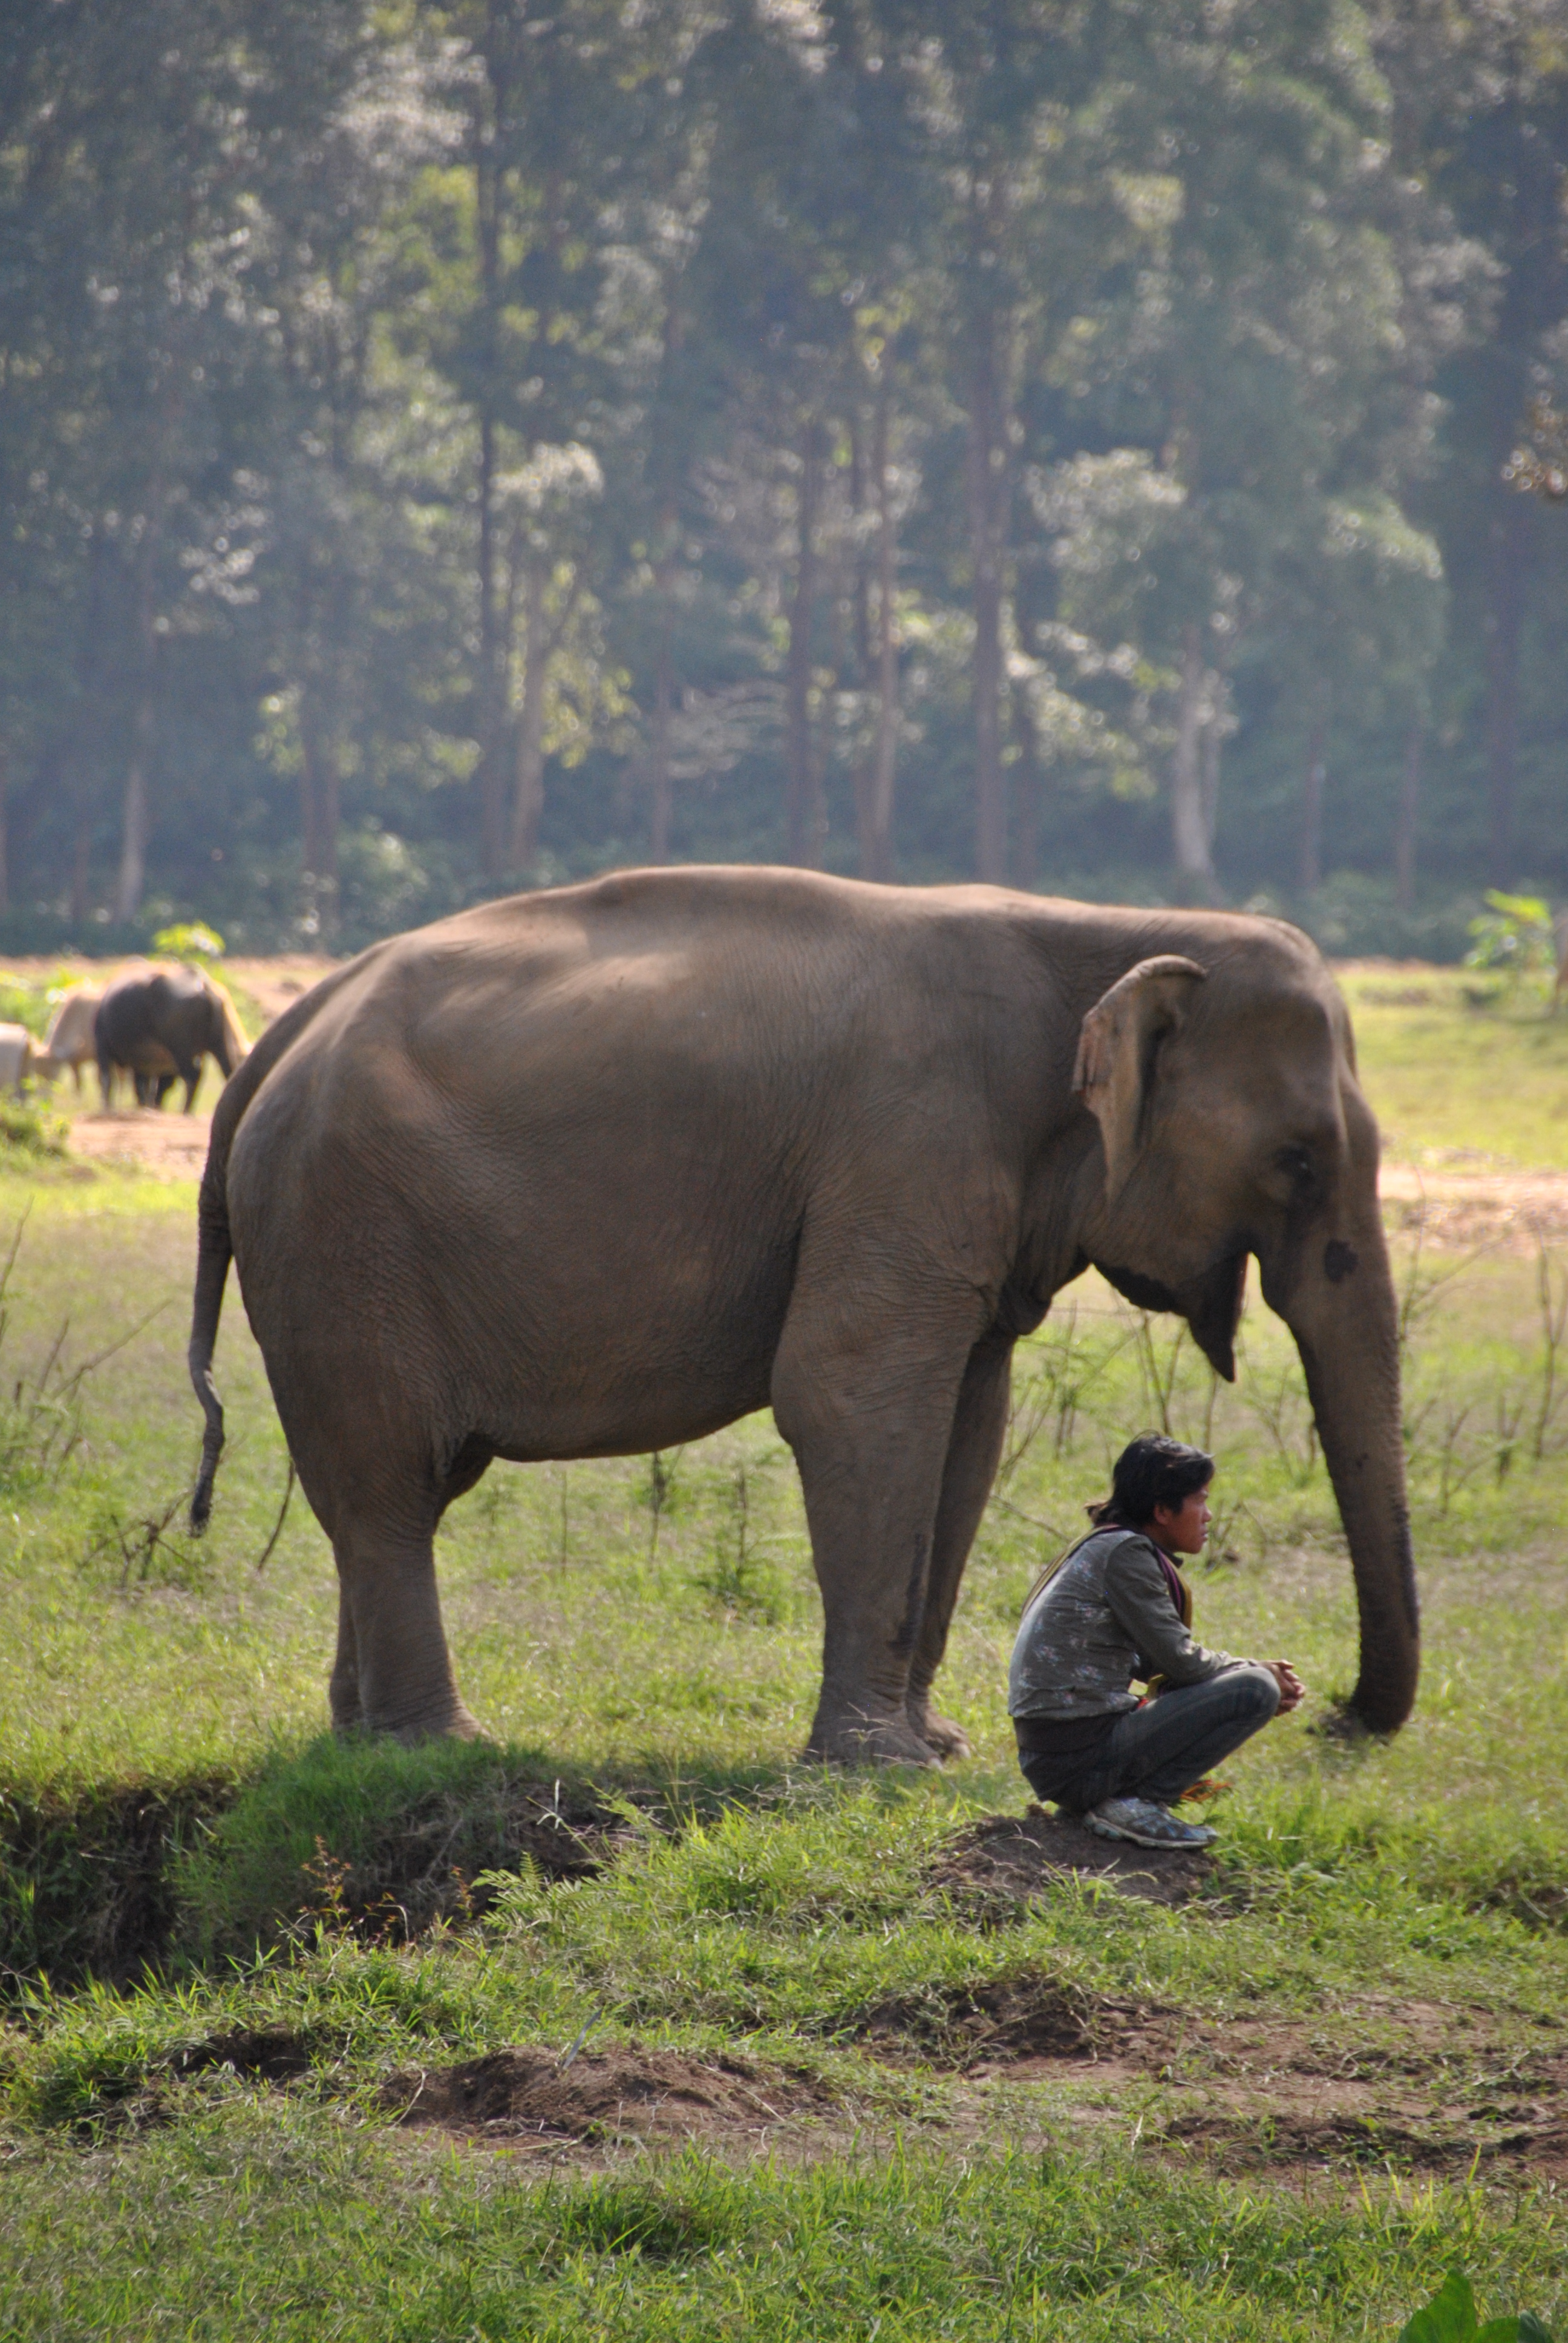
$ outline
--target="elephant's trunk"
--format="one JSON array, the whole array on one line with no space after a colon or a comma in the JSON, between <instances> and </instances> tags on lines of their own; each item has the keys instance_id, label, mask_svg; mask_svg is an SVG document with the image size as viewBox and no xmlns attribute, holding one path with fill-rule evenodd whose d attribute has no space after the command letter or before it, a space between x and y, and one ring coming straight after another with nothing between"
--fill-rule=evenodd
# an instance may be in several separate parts
<instances>
[{"instance_id":1,"label":"elephant's trunk","mask_svg":"<svg viewBox=\"0 0 1568 2343\"><path fill-rule=\"evenodd\" d=\"M1329 1232L1322 1224L1293 1252L1289 1275L1272 1278L1264 1263L1264 1295L1292 1328L1303 1363L1308 1391L1350 1548L1360 1619L1360 1674L1349 1705L1353 1715L1372 1731L1393 1732L1410 1716L1419 1673L1419 1617L1405 1488L1399 1374L1398 1311L1374 1192L1370 1209L1356 1212L1342 1233Z\"/></svg>"}]
</instances>

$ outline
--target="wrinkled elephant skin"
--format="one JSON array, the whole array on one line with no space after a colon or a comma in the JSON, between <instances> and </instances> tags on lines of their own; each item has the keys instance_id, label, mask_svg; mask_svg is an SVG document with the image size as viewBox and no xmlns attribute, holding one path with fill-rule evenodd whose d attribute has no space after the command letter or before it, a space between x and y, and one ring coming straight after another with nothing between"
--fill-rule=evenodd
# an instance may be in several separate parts
<instances>
[{"instance_id":1,"label":"wrinkled elephant skin","mask_svg":"<svg viewBox=\"0 0 1568 2343\"><path fill-rule=\"evenodd\" d=\"M678 1446L769 1403L799 1466L825 1617L822 1690L809 1748L818 1757L929 1762L966 1744L929 1705L962 1570L1000 1454L1012 1343L1091 1262L1143 1306L1178 1311L1227 1377L1248 1255L1298 1339L1351 1544L1362 1624L1362 1717L1391 1728L1414 1697L1417 1627L1402 1479L1392 1295L1376 1204L1376 1131L1357 1087L1345 1009L1314 946L1282 923L1237 915L1103 910L986 889L891 890L787 870L702 869L631 873L494 904L373 948L286 1011L230 1081L216 1116L204 1187L191 1372L208 1419L194 1518L206 1520L223 1426L208 1369L231 1253L304 1490L334 1545L341 1585L334 1720L415 1736L476 1730L457 1690L441 1622L431 1539L442 1512L492 1461L608 1456Z\"/></svg>"}]
</instances>

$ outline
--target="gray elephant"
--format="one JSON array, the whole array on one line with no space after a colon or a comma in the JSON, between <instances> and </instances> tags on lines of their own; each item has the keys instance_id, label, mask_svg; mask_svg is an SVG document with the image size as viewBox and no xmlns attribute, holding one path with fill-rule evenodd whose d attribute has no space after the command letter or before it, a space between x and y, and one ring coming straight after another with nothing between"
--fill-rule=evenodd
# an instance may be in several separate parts
<instances>
[{"instance_id":1,"label":"gray elephant","mask_svg":"<svg viewBox=\"0 0 1568 2343\"><path fill-rule=\"evenodd\" d=\"M341 1584L333 1719L414 1737L477 1730L455 1684L441 1620L431 1542L442 1513L493 1461L609 1456L678 1446L769 1404L799 1466L825 1617L823 1679L809 1754L924 1763L968 1745L930 1704L962 1572L1001 1451L1012 1347L1091 1262L1137 1305L1178 1312L1226 1378L1249 1254L1296 1340L1351 1548L1362 1629L1356 1716L1386 1731L1408 1715L1417 1682L1417 1613L1402 1480L1395 1306L1377 1203L1375 1123L1357 1085L1347 1011L1316 948L1282 922L1220 913L1101 909L983 888L885 889L784 869L642 870L491 904L370 949L288 1010L231 1078L216 1113L203 1186L190 1368L207 1423L192 1521L205 1523L224 1429L209 1369L231 1256L304 1490L333 1544Z\"/></svg>"},{"instance_id":2,"label":"gray elephant","mask_svg":"<svg viewBox=\"0 0 1568 2343\"><path fill-rule=\"evenodd\" d=\"M206 1055L215 1057L226 1079L246 1057L248 1047L230 995L207 971L185 966L138 964L121 972L105 990L95 1011L94 1038L104 1107L112 1106L115 1072L122 1068L132 1072L137 1103L160 1106L176 1080L186 1082L185 1111L190 1114Z\"/></svg>"}]
</instances>

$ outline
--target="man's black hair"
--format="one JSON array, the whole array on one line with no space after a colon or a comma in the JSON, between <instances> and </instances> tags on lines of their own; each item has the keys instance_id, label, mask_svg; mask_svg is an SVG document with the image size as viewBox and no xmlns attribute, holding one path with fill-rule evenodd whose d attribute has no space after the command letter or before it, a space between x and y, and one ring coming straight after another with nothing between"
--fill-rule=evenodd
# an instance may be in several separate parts
<instances>
[{"instance_id":1,"label":"man's black hair","mask_svg":"<svg viewBox=\"0 0 1568 2343\"><path fill-rule=\"evenodd\" d=\"M1187 1498L1208 1486L1216 1472L1214 1459L1204 1452L1164 1435L1143 1434L1131 1441L1116 1461L1111 1500L1093 1511L1099 1523L1140 1529L1151 1522L1157 1505L1178 1510Z\"/></svg>"}]
</instances>

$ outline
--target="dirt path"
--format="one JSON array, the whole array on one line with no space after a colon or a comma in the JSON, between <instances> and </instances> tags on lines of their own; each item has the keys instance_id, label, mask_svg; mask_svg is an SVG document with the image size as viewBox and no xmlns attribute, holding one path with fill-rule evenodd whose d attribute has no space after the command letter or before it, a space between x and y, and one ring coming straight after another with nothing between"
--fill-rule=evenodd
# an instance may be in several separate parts
<instances>
[{"instance_id":1,"label":"dirt path","mask_svg":"<svg viewBox=\"0 0 1568 2343\"><path fill-rule=\"evenodd\" d=\"M198 1181L206 1160L210 1127L210 1116L148 1110L85 1111L72 1120L69 1141L71 1154L86 1161L134 1167L162 1178Z\"/></svg>"},{"instance_id":2,"label":"dirt path","mask_svg":"<svg viewBox=\"0 0 1568 2343\"><path fill-rule=\"evenodd\" d=\"M1539 1242L1555 1246L1568 1238L1568 1172L1485 1167L1472 1169L1420 1167L1387 1161L1381 1170L1380 1187L1387 1225L1394 1231L1421 1232L1426 1242L1446 1250L1491 1249L1533 1254Z\"/></svg>"}]
</instances>

